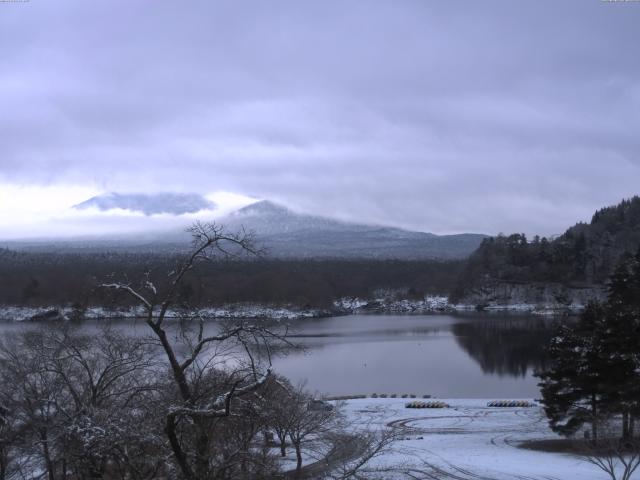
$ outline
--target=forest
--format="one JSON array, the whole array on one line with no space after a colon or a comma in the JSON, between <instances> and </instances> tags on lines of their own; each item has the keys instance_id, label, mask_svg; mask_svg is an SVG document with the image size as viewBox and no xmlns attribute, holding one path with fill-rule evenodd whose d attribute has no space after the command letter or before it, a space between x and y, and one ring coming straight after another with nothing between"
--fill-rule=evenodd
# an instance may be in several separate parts
<instances>
[{"instance_id":1,"label":"forest","mask_svg":"<svg viewBox=\"0 0 640 480\"><path fill-rule=\"evenodd\" d=\"M462 298L467 291L489 280L508 283L561 283L568 286L580 286L605 283L623 254L635 252L640 242L640 197L635 196L614 206L603 208L595 212L590 223L578 223L556 238L535 237L528 239L525 234L498 235L484 240L480 246L468 259L451 293L453 299Z\"/></svg>"},{"instance_id":2,"label":"forest","mask_svg":"<svg viewBox=\"0 0 640 480\"><path fill-rule=\"evenodd\" d=\"M244 258L204 264L186 279L180 290L180 300L194 306L215 306L233 303L287 304L303 307L329 307L338 297L373 297L378 290L400 290L410 298L419 298L427 294L446 294L452 287L462 266L462 261L342 260L278 260L266 258ZM183 257L158 254L108 253L95 254L77 253L32 253L0 250L0 304L37 306L88 305L128 305L129 299L113 299L95 286L115 276L134 280L153 276L160 285L163 281L163 272L170 271Z\"/></svg>"}]
</instances>

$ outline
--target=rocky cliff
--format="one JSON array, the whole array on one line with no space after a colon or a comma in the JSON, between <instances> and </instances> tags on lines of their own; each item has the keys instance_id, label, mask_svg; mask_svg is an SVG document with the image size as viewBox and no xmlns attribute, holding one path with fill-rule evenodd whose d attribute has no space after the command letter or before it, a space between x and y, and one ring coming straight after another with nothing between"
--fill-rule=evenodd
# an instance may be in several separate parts
<instances>
[{"instance_id":1,"label":"rocky cliff","mask_svg":"<svg viewBox=\"0 0 640 480\"><path fill-rule=\"evenodd\" d=\"M474 306L478 309L497 310L528 310L542 313L546 311L551 312L578 311L591 301L604 299L606 295L606 285L592 285L570 286L559 283L538 282L524 283L513 283L497 281L488 281L468 290L463 297L457 300L456 304L468 306Z\"/></svg>"}]
</instances>

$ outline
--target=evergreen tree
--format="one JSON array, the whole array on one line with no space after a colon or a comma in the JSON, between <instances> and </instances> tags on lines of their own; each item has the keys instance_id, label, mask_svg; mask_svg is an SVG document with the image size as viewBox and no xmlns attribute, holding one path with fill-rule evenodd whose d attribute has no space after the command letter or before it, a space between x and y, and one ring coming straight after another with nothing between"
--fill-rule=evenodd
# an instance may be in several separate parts
<instances>
[{"instance_id":1,"label":"evergreen tree","mask_svg":"<svg viewBox=\"0 0 640 480\"><path fill-rule=\"evenodd\" d=\"M606 318L605 327L600 335L603 348L608 357L610 391L607 400L611 410L622 415L622 437L627 438L633 435L634 418L640 415L640 249L635 257L628 255L624 256L611 277L606 308Z\"/></svg>"},{"instance_id":2,"label":"evergreen tree","mask_svg":"<svg viewBox=\"0 0 640 480\"><path fill-rule=\"evenodd\" d=\"M619 415L622 419L622 438L627 439L633 436L634 419L640 415L640 250L635 256L625 255L611 277L607 301L603 304L590 304L576 324L560 326L548 349L552 364L549 370L540 374L542 400L553 431L566 435L574 434L586 423L591 424L593 439L597 440L599 423L607 418Z\"/></svg>"},{"instance_id":3,"label":"evergreen tree","mask_svg":"<svg viewBox=\"0 0 640 480\"><path fill-rule=\"evenodd\" d=\"M598 434L598 425L607 413L604 402L606 390L606 370L601 353L599 342L594 334L603 320L603 306L595 303L589 305L576 325L560 325L547 350L552 364L550 369L538 375L541 379L542 402L552 430L563 435L573 435L586 424L590 425L592 438L597 442Z\"/></svg>"}]
</instances>

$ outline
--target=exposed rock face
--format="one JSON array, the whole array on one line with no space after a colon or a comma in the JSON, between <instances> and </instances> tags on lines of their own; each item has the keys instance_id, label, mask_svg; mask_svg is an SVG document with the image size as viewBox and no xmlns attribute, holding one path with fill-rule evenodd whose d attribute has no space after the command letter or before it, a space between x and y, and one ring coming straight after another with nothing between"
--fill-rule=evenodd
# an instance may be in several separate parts
<instances>
[{"instance_id":1,"label":"exposed rock face","mask_svg":"<svg viewBox=\"0 0 640 480\"><path fill-rule=\"evenodd\" d=\"M571 311L580 310L591 301L606 299L606 286L602 285L568 286L557 283L527 283L519 284L493 281L484 283L480 286L470 289L458 303L466 305L474 305L480 309L531 310L564 310Z\"/></svg>"},{"instance_id":2,"label":"exposed rock face","mask_svg":"<svg viewBox=\"0 0 640 480\"><path fill-rule=\"evenodd\" d=\"M414 313L416 314L452 311L453 307L449 305L447 297L441 296L427 296L422 299L408 299L390 295L384 295L371 299L349 298L343 298L333 302L337 312L342 313Z\"/></svg>"}]
</instances>

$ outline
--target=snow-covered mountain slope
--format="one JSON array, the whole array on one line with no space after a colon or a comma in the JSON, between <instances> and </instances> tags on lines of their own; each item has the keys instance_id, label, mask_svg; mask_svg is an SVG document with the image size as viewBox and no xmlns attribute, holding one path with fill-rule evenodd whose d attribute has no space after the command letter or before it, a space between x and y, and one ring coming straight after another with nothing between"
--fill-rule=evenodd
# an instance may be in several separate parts
<instances>
[{"instance_id":1,"label":"snow-covered mountain slope","mask_svg":"<svg viewBox=\"0 0 640 480\"><path fill-rule=\"evenodd\" d=\"M388 227L345 222L330 218L294 212L286 207L267 201L261 201L235 211L222 218L216 218L214 222L224 225L230 232L244 229L255 233L259 246L264 249L269 257L282 258L329 258L424 259L431 258L450 259L467 257L477 248L485 236L479 234L437 235ZM201 212L184 218L185 225L181 228L156 226L139 233L115 233L107 235L12 243L6 245L18 249L63 251L68 249L90 251L116 250L120 251L175 252L189 248L190 238L185 229L195 218L205 221L212 220L209 216L213 204L203 196L188 194L165 194L143 195L107 194L92 198L76 206L77 209L96 208L101 211L121 209L152 215L159 213L172 214L176 222L183 213Z\"/></svg>"},{"instance_id":2,"label":"snow-covered mountain slope","mask_svg":"<svg viewBox=\"0 0 640 480\"><path fill-rule=\"evenodd\" d=\"M243 227L256 233L258 239L270 255L278 257L321 258L382 258L386 259L459 258L467 256L478 247L484 236L477 234L465 234L440 236L428 233L410 231L397 228L343 222L329 218L293 212L287 208L268 201L262 201L243 208L222 219L221 223L231 229Z\"/></svg>"}]
</instances>

